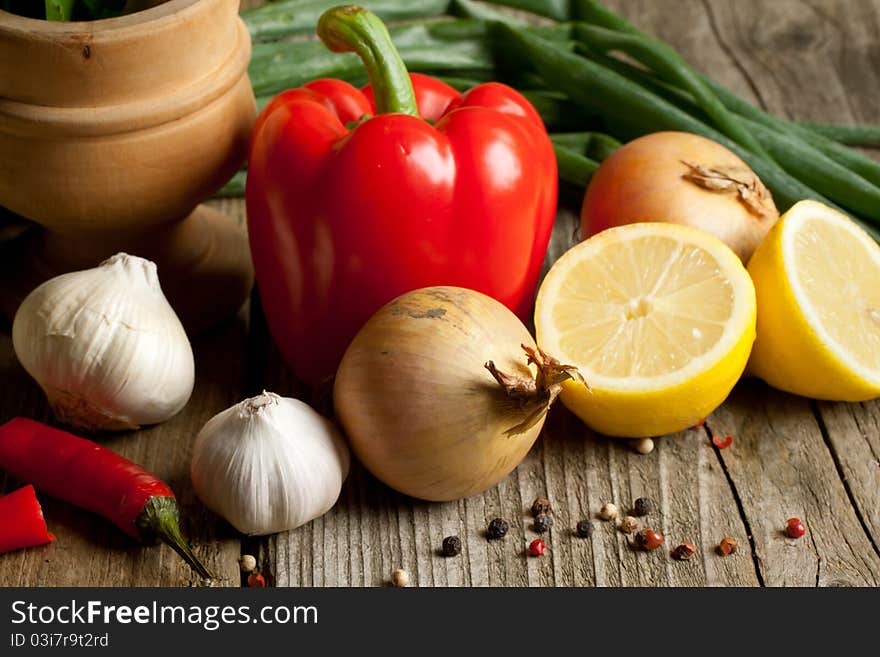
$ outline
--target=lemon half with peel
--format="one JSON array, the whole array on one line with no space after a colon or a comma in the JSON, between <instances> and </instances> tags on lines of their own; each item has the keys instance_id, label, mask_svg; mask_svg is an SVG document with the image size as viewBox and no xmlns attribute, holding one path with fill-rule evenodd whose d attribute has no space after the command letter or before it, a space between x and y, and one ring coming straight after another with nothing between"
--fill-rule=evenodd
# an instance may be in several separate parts
<instances>
[{"instance_id":1,"label":"lemon half with peel","mask_svg":"<svg viewBox=\"0 0 880 657\"><path fill-rule=\"evenodd\" d=\"M788 210L770 232L751 258L747 268L755 283L758 303L757 337L749 367L749 371L776 388L812 398L840 401L862 401L880 396L880 246L862 229L840 212L814 201L801 201Z\"/></svg>"},{"instance_id":2,"label":"lemon half with peel","mask_svg":"<svg viewBox=\"0 0 880 657\"><path fill-rule=\"evenodd\" d=\"M738 257L718 239L697 229L668 223L639 223L608 229L573 247L554 264L542 283L536 302L535 322L538 345L549 354L579 368L589 387L574 381L563 383L562 402L590 427L608 436L643 437L672 433L696 424L721 404L743 372L755 337L756 303L753 283Z\"/></svg>"}]
</instances>

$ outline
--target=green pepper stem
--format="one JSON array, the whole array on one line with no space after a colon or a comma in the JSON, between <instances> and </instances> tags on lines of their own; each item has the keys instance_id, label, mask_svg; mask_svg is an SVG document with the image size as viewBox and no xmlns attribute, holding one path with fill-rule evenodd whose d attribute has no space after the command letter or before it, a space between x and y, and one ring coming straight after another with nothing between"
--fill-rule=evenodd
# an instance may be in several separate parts
<instances>
[{"instance_id":1,"label":"green pepper stem","mask_svg":"<svg viewBox=\"0 0 880 657\"><path fill-rule=\"evenodd\" d=\"M379 17L356 4L331 8L323 13L318 22L317 33L325 45L333 52L355 52L361 59L367 71L373 92L377 114L398 113L419 116L414 90L407 69L393 43L386 27Z\"/></svg>"},{"instance_id":2,"label":"green pepper stem","mask_svg":"<svg viewBox=\"0 0 880 657\"><path fill-rule=\"evenodd\" d=\"M176 500L172 497L155 496L150 498L136 521L137 528L143 541L148 543L159 540L165 543L178 553L197 574L206 579L217 579L214 575L199 561L182 535L179 525L180 512Z\"/></svg>"}]
</instances>

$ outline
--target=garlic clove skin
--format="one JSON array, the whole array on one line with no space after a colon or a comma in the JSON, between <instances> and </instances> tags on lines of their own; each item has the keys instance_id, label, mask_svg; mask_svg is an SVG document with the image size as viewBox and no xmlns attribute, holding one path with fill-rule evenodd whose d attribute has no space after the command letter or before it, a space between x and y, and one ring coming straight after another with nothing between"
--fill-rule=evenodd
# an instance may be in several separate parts
<instances>
[{"instance_id":1,"label":"garlic clove skin","mask_svg":"<svg viewBox=\"0 0 880 657\"><path fill-rule=\"evenodd\" d=\"M303 402L266 392L223 411L209 420L197 436L191 467L192 482L197 495L207 507L230 522L240 532L251 535L264 535L296 528L326 513L337 501L350 467L349 450L335 426Z\"/></svg>"},{"instance_id":2,"label":"garlic clove skin","mask_svg":"<svg viewBox=\"0 0 880 657\"><path fill-rule=\"evenodd\" d=\"M155 264L145 259L120 253L92 269L62 275L45 282L28 295L16 312L12 333L14 350L22 365L44 390L56 416L62 422L89 430L122 430L162 422L177 414L189 400L195 381L195 365L191 346L182 325L161 290Z\"/></svg>"}]
</instances>

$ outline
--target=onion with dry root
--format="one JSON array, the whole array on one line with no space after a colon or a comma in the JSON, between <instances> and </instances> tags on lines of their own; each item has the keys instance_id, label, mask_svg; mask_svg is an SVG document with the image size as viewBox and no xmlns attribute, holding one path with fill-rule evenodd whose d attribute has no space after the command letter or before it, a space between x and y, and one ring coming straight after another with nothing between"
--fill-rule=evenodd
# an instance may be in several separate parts
<instances>
[{"instance_id":1,"label":"onion with dry root","mask_svg":"<svg viewBox=\"0 0 880 657\"><path fill-rule=\"evenodd\" d=\"M378 478L397 491L422 499L440 501L476 495L494 485L516 467L530 449L541 430L548 409L558 394L563 380L580 377L573 367L562 365L539 350L523 323L501 303L475 291L452 287L430 287L403 294L379 310L359 332L344 355L335 380L334 399L336 413L359 460Z\"/></svg>"},{"instance_id":2,"label":"onion with dry root","mask_svg":"<svg viewBox=\"0 0 880 657\"><path fill-rule=\"evenodd\" d=\"M635 139L617 150L602 163L590 181L581 211L583 239L611 227L632 223L656 221L687 225L717 236L745 262L780 216L770 193L754 172L737 156L722 145L701 136L680 132L657 132Z\"/></svg>"}]
</instances>

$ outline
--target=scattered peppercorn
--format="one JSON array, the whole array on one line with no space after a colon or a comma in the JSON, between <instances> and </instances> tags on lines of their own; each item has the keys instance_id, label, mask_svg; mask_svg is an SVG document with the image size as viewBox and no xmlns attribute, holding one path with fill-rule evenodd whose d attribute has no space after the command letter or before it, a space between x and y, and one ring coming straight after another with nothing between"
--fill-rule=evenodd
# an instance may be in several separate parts
<instances>
[{"instance_id":1,"label":"scattered peppercorn","mask_svg":"<svg viewBox=\"0 0 880 657\"><path fill-rule=\"evenodd\" d=\"M725 537L719 542L718 550L721 555L726 556L731 554L737 551L738 546L736 540L730 537Z\"/></svg>"},{"instance_id":2,"label":"scattered peppercorn","mask_svg":"<svg viewBox=\"0 0 880 657\"><path fill-rule=\"evenodd\" d=\"M391 578L392 584L396 587L407 587L409 583L409 576L407 572L401 569L396 569L398 570L393 571Z\"/></svg>"},{"instance_id":3,"label":"scattered peppercorn","mask_svg":"<svg viewBox=\"0 0 880 657\"><path fill-rule=\"evenodd\" d=\"M634 504L633 513L636 516L645 516L653 512L655 508L655 503L649 498L641 497L636 499Z\"/></svg>"},{"instance_id":4,"label":"scattered peppercorn","mask_svg":"<svg viewBox=\"0 0 880 657\"><path fill-rule=\"evenodd\" d=\"M540 539L534 539L529 546L529 554L532 556L543 556L546 551L546 545L544 541Z\"/></svg>"},{"instance_id":5,"label":"scattered peppercorn","mask_svg":"<svg viewBox=\"0 0 880 657\"><path fill-rule=\"evenodd\" d=\"M442 546L442 551L445 556L450 557L460 555L462 548L462 544L460 538L457 536L448 536L443 539Z\"/></svg>"},{"instance_id":6,"label":"scattered peppercorn","mask_svg":"<svg viewBox=\"0 0 880 657\"><path fill-rule=\"evenodd\" d=\"M247 554L243 555L239 558L239 563L241 571L245 573L249 573L253 572L256 568L257 563L255 557Z\"/></svg>"},{"instance_id":7,"label":"scattered peppercorn","mask_svg":"<svg viewBox=\"0 0 880 657\"><path fill-rule=\"evenodd\" d=\"M685 561L689 560L694 556L696 549L694 545L689 542L684 541L673 550L671 554L672 558L681 561Z\"/></svg>"},{"instance_id":8,"label":"scattered peppercorn","mask_svg":"<svg viewBox=\"0 0 880 657\"><path fill-rule=\"evenodd\" d=\"M785 534L790 538L800 538L805 534L806 528L803 522L799 518L788 518L786 525Z\"/></svg>"},{"instance_id":9,"label":"scattered peppercorn","mask_svg":"<svg viewBox=\"0 0 880 657\"><path fill-rule=\"evenodd\" d=\"M639 525L639 521L635 517L631 516L626 516L619 522L618 529L624 533L629 534L633 533L637 530Z\"/></svg>"},{"instance_id":10,"label":"scattered peppercorn","mask_svg":"<svg viewBox=\"0 0 880 657\"><path fill-rule=\"evenodd\" d=\"M545 533L553 526L553 518L547 514L540 514L534 518L533 529L536 533Z\"/></svg>"},{"instance_id":11,"label":"scattered peppercorn","mask_svg":"<svg viewBox=\"0 0 880 657\"><path fill-rule=\"evenodd\" d=\"M495 540L503 538L507 534L509 527L508 522L501 518L494 518L489 524L487 530L487 538L491 540Z\"/></svg>"},{"instance_id":12,"label":"scattered peppercorn","mask_svg":"<svg viewBox=\"0 0 880 657\"><path fill-rule=\"evenodd\" d=\"M609 521L616 519L618 515L618 511L616 505L610 503L606 503L601 507L599 514L600 518L604 520Z\"/></svg>"},{"instance_id":13,"label":"scattered peppercorn","mask_svg":"<svg viewBox=\"0 0 880 657\"><path fill-rule=\"evenodd\" d=\"M535 499L531 507L531 514L535 517L552 513L551 502L546 498L540 497Z\"/></svg>"},{"instance_id":14,"label":"scattered peppercorn","mask_svg":"<svg viewBox=\"0 0 880 657\"><path fill-rule=\"evenodd\" d=\"M576 526L576 531L578 536L582 538L588 538L592 535L593 531L593 525L591 521L587 519L585 519L578 522Z\"/></svg>"},{"instance_id":15,"label":"scattered peppercorn","mask_svg":"<svg viewBox=\"0 0 880 657\"><path fill-rule=\"evenodd\" d=\"M265 579L262 574L256 572L252 572L248 577L247 582L249 587L255 588L259 588L266 587L266 583Z\"/></svg>"},{"instance_id":16,"label":"scattered peppercorn","mask_svg":"<svg viewBox=\"0 0 880 657\"><path fill-rule=\"evenodd\" d=\"M636 544L639 548L650 551L658 548L664 543L664 536L659 532L647 528L637 532L635 539Z\"/></svg>"},{"instance_id":17,"label":"scattered peppercorn","mask_svg":"<svg viewBox=\"0 0 880 657\"><path fill-rule=\"evenodd\" d=\"M650 453L654 450L654 441L650 438L645 438L634 442L634 450L641 454L646 455Z\"/></svg>"}]
</instances>

